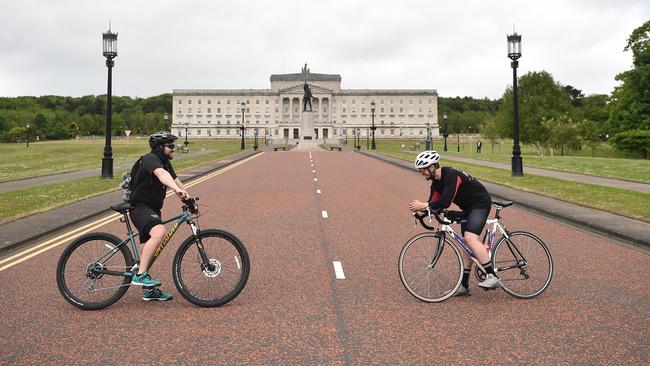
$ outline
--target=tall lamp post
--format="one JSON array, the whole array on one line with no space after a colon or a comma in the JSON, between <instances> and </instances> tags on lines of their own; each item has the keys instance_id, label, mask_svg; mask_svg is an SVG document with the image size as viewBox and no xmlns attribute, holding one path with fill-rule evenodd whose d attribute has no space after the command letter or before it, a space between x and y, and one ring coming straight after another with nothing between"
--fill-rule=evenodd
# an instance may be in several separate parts
<instances>
[{"instance_id":1,"label":"tall lamp post","mask_svg":"<svg viewBox=\"0 0 650 366\"><path fill-rule=\"evenodd\" d=\"M167 131L167 123L169 116L169 115L166 111L163 115L164 123L164 130ZM171 132L171 127L170 130Z\"/></svg>"},{"instance_id":2,"label":"tall lamp post","mask_svg":"<svg viewBox=\"0 0 650 366\"><path fill-rule=\"evenodd\" d=\"M189 122L186 122L185 125L185 145L187 148L188 144L188 134Z\"/></svg>"},{"instance_id":3,"label":"tall lamp post","mask_svg":"<svg viewBox=\"0 0 650 366\"><path fill-rule=\"evenodd\" d=\"M106 58L106 64L108 71L107 102L106 130L104 154L103 153L101 178L106 179L113 179L113 162L111 142L112 106L112 68L114 64L113 58L117 57L117 33L112 33L109 26L109 31L103 34L103 54Z\"/></svg>"},{"instance_id":4,"label":"tall lamp post","mask_svg":"<svg viewBox=\"0 0 650 366\"><path fill-rule=\"evenodd\" d=\"M246 108L246 103L242 101L241 106L242 118L242 122L240 127L241 133L241 142L240 147L243 151L245 149L244 134L245 129L244 120L244 115Z\"/></svg>"},{"instance_id":5,"label":"tall lamp post","mask_svg":"<svg viewBox=\"0 0 650 366\"><path fill-rule=\"evenodd\" d=\"M254 150L257 151L258 147L258 128L255 128L254 133L255 140L254 145Z\"/></svg>"},{"instance_id":6,"label":"tall lamp post","mask_svg":"<svg viewBox=\"0 0 650 366\"><path fill-rule=\"evenodd\" d=\"M459 140L460 128L459 117L457 113L456 125L457 139L457 152L460 153L460 138Z\"/></svg>"},{"instance_id":7,"label":"tall lamp post","mask_svg":"<svg viewBox=\"0 0 650 366\"><path fill-rule=\"evenodd\" d=\"M523 165L519 140L519 126L518 105L517 82L517 74L518 60L521 56L521 35L517 35L516 31L513 35L507 35L508 49L508 57L512 60L511 65L513 72L513 106L514 112L513 149L511 164L512 176L523 176Z\"/></svg>"},{"instance_id":8,"label":"tall lamp post","mask_svg":"<svg viewBox=\"0 0 650 366\"><path fill-rule=\"evenodd\" d=\"M444 131L443 135L444 141L444 151L446 152L448 149L447 145L448 131L448 115L447 111L444 111L443 113L444 127Z\"/></svg>"},{"instance_id":9,"label":"tall lamp post","mask_svg":"<svg viewBox=\"0 0 650 366\"><path fill-rule=\"evenodd\" d=\"M26 127L26 133L25 131L26 139L26 148L29 148L30 129L30 124L27 124Z\"/></svg>"},{"instance_id":10,"label":"tall lamp post","mask_svg":"<svg viewBox=\"0 0 650 366\"><path fill-rule=\"evenodd\" d=\"M429 124L431 123L427 123L426 135L425 144L425 150L431 150L430 130L431 125Z\"/></svg>"},{"instance_id":11,"label":"tall lamp post","mask_svg":"<svg viewBox=\"0 0 650 366\"><path fill-rule=\"evenodd\" d=\"M373 102L372 100L370 109L371 107L372 124L371 128L372 134L372 140L371 149L376 151L375 134L376 127L374 122L375 116L376 105L374 101Z\"/></svg>"}]
</instances>

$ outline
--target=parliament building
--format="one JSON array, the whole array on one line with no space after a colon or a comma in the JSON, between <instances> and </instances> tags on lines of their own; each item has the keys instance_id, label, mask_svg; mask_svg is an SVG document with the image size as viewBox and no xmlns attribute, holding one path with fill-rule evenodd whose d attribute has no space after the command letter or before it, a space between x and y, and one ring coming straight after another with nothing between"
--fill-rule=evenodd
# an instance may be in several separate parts
<instances>
[{"instance_id":1,"label":"parliament building","mask_svg":"<svg viewBox=\"0 0 650 366\"><path fill-rule=\"evenodd\" d=\"M358 135L365 137L369 135L373 117L370 103L375 102L374 120L376 138L425 138L429 129L432 136L439 136L437 104L437 91L433 89L341 89L341 76L336 74L325 74L311 73L306 65L300 73L270 75L271 89L174 89L171 131L181 137L195 138L239 138L243 130L246 137L253 137L256 133L261 139L278 140L299 140L303 134L303 84L308 83L312 93L312 105L313 131L309 134L320 140L338 140Z\"/></svg>"}]
</instances>

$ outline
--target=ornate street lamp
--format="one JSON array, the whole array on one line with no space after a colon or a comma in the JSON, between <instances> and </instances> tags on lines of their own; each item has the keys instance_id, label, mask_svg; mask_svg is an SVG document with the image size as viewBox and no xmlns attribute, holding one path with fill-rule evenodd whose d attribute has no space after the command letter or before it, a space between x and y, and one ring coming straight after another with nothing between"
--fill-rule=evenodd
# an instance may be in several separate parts
<instances>
[{"instance_id":1,"label":"ornate street lamp","mask_svg":"<svg viewBox=\"0 0 650 366\"><path fill-rule=\"evenodd\" d=\"M187 148L188 144L188 134L189 122L185 122L185 145Z\"/></svg>"},{"instance_id":2,"label":"ornate street lamp","mask_svg":"<svg viewBox=\"0 0 650 366\"><path fill-rule=\"evenodd\" d=\"M241 133L241 143L240 147L243 151L245 149L244 134L245 129L244 120L244 115L246 108L246 103L242 101L241 104L241 109L240 107L242 114L242 122L240 127Z\"/></svg>"},{"instance_id":3,"label":"ornate street lamp","mask_svg":"<svg viewBox=\"0 0 650 366\"><path fill-rule=\"evenodd\" d=\"M258 147L258 128L255 128L254 133L255 140L254 141L254 150L257 151Z\"/></svg>"},{"instance_id":4,"label":"ornate street lamp","mask_svg":"<svg viewBox=\"0 0 650 366\"><path fill-rule=\"evenodd\" d=\"M460 153L460 140L459 138L460 130L459 115L457 114L456 126L457 138L457 152Z\"/></svg>"},{"instance_id":5,"label":"ornate street lamp","mask_svg":"<svg viewBox=\"0 0 650 366\"><path fill-rule=\"evenodd\" d=\"M165 111L163 115L164 123L164 130L167 131L167 123L169 116L170 115L166 112Z\"/></svg>"},{"instance_id":6,"label":"ornate street lamp","mask_svg":"<svg viewBox=\"0 0 650 366\"><path fill-rule=\"evenodd\" d=\"M426 133L425 146L425 150L431 150L430 131L431 124L427 122L426 127Z\"/></svg>"},{"instance_id":7,"label":"ornate street lamp","mask_svg":"<svg viewBox=\"0 0 650 366\"><path fill-rule=\"evenodd\" d=\"M26 148L30 147L29 146L30 129L30 124L27 124L26 127L26 133L25 131L26 139Z\"/></svg>"},{"instance_id":8,"label":"ornate street lamp","mask_svg":"<svg viewBox=\"0 0 650 366\"><path fill-rule=\"evenodd\" d=\"M444 127L444 131L443 135L444 141L444 149L445 153L448 149L447 147L448 129L448 115L447 111L444 111L443 113Z\"/></svg>"},{"instance_id":9,"label":"ornate street lamp","mask_svg":"<svg viewBox=\"0 0 650 366\"><path fill-rule=\"evenodd\" d=\"M111 142L112 106L112 68L114 64L113 58L117 57L117 33L112 33L109 26L109 31L103 34L103 54L106 58L106 65L108 69L107 105L106 128L106 132L104 153L102 161L102 167L101 178L106 179L113 179L113 162Z\"/></svg>"},{"instance_id":10,"label":"ornate street lamp","mask_svg":"<svg viewBox=\"0 0 650 366\"><path fill-rule=\"evenodd\" d=\"M518 60L521 56L521 35L517 35L516 31L513 35L507 35L508 49L508 57L512 60L511 64L513 71L513 104L514 112L513 149L513 153L511 163L512 176L523 176L523 165L519 140L518 96L517 91L517 74Z\"/></svg>"},{"instance_id":11,"label":"ornate street lamp","mask_svg":"<svg viewBox=\"0 0 650 366\"><path fill-rule=\"evenodd\" d=\"M371 107L372 125L371 129L372 133L372 140L371 149L376 151L375 134L376 127L374 122L375 116L376 105L374 101L371 102Z\"/></svg>"}]
</instances>

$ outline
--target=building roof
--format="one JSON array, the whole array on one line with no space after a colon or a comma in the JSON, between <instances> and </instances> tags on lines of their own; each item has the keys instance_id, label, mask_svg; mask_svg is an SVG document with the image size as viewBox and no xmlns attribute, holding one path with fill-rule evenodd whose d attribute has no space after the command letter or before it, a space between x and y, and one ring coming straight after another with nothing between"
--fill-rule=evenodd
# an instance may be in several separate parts
<instances>
[{"instance_id":1,"label":"building roof","mask_svg":"<svg viewBox=\"0 0 650 366\"><path fill-rule=\"evenodd\" d=\"M302 73L282 74L273 74L269 77L271 82L278 81L305 81L307 73L303 72ZM341 81L341 76L337 74L329 74L309 73L309 81Z\"/></svg>"}]
</instances>

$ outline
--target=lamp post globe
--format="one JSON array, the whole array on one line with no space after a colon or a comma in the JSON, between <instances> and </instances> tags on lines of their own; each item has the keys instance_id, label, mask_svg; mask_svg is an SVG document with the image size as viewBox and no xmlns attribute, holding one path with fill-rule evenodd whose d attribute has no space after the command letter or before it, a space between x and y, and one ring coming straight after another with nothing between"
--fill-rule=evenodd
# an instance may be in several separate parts
<instances>
[{"instance_id":1,"label":"lamp post globe","mask_svg":"<svg viewBox=\"0 0 650 366\"><path fill-rule=\"evenodd\" d=\"M244 116L246 109L246 103L242 101L241 104L240 108L242 113L242 122L240 127L241 133L241 142L240 146L241 150L244 150L245 148L244 135L245 129L245 125Z\"/></svg>"},{"instance_id":2,"label":"lamp post globe","mask_svg":"<svg viewBox=\"0 0 650 366\"><path fill-rule=\"evenodd\" d=\"M448 115L447 111L443 111L444 129L443 135L444 141L444 151L446 152L448 148L447 148L448 128Z\"/></svg>"},{"instance_id":3,"label":"lamp post globe","mask_svg":"<svg viewBox=\"0 0 650 366\"><path fill-rule=\"evenodd\" d=\"M111 142L112 118L112 68L114 64L113 58L117 57L117 33L112 33L109 25L109 30L105 33L103 33L103 54L106 59L106 64L108 71L107 100L106 130L105 139L105 145L102 163L101 179L113 179L113 162Z\"/></svg>"},{"instance_id":4,"label":"lamp post globe","mask_svg":"<svg viewBox=\"0 0 650 366\"><path fill-rule=\"evenodd\" d=\"M373 102L372 100L370 109L371 107L372 124L371 128L372 134L372 139L371 148L372 150L376 150L375 136L376 125L375 127L375 115L376 105L374 101Z\"/></svg>"},{"instance_id":5,"label":"lamp post globe","mask_svg":"<svg viewBox=\"0 0 650 366\"><path fill-rule=\"evenodd\" d=\"M517 75L518 59L522 56L521 47L521 36L515 32L511 35L507 35L508 49L508 57L512 60L511 65L513 72L513 113L514 117L513 136L513 152L511 162L511 172L512 176L523 176L523 163L521 155L521 150L519 142L519 124L518 105L517 82Z\"/></svg>"}]
</instances>

